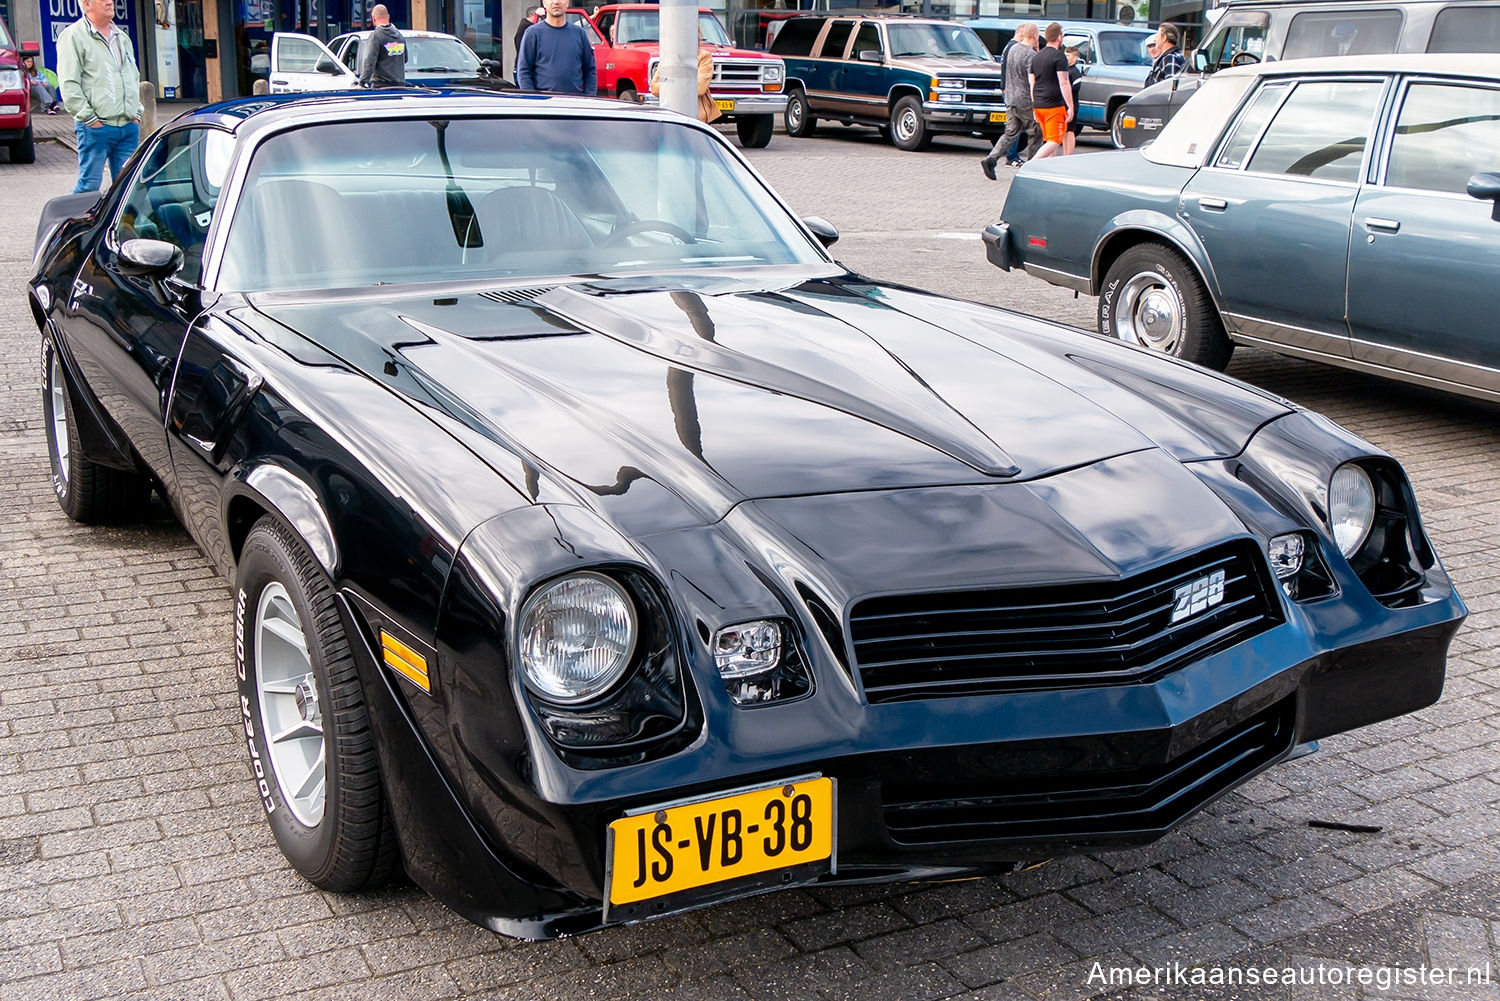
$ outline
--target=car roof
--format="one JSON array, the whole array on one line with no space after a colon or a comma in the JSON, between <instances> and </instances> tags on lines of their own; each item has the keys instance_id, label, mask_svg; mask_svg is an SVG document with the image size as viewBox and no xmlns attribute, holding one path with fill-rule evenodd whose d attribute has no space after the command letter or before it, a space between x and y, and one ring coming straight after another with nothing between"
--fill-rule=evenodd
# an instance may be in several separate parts
<instances>
[{"instance_id":1,"label":"car roof","mask_svg":"<svg viewBox=\"0 0 1500 1001\"><path fill-rule=\"evenodd\" d=\"M1500 54L1476 53L1406 53L1324 57L1290 60L1279 60L1220 70L1215 76L1264 76L1315 73L1387 73L1430 74L1500 79Z\"/></svg>"},{"instance_id":2,"label":"car roof","mask_svg":"<svg viewBox=\"0 0 1500 1001\"><path fill-rule=\"evenodd\" d=\"M229 129L239 135L273 129L291 120L309 123L368 120L374 118L458 116L519 116L641 118L653 120L682 121L682 115L654 107L625 104L613 99L513 91L502 92L475 89L410 87L371 91L349 90L266 95L230 100L188 111L174 119L173 124L209 124Z\"/></svg>"},{"instance_id":3,"label":"car roof","mask_svg":"<svg viewBox=\"0 0 1500 1001\"><path fill-rule=\"evenodd\" d=\"M404 37L433 38L444 38L462 41L457 36L447 33L416 29L399 29ZM342 33L339 37L345 37L350 34L362 39L372 33L374 29L360 29L354 31Z\"/></svg>"},{"instance_id":4,"label":"car roof","mask_svg":"<svg viewBox=\"0 0 1500 1001\"><path fill-rule=\"evenodd\" d=\"M1153 34L1157 29L1148 25L1143 21L1126 24L1118 21L1090 19L1061 19L1056 21L1065 31L1108 30L1140 31ZM961 22L970 27L992 27L1013 28L1025 23L1037 24L1039 28L1044 28L1054 20L1039 16L1029 17L977 17L965 19Z\"/></svg>"},{"instance_id":5,"label":"car roof","mask_svg":"<svg viewBox=\"0 0 1500 1001\"><path fill-rule=\"evenodd\" d=\"M1369 7L1371 0L1221 0L1219 7L1224 8L1253 7L1301 7L1340 6L1352 9ZM1450 3L1454 0L1394 0L1388 6L1395 7L1445 3ZM1495 0L1467 0L1468 5L1488 6Z\"/></svg>"}]
</instances>

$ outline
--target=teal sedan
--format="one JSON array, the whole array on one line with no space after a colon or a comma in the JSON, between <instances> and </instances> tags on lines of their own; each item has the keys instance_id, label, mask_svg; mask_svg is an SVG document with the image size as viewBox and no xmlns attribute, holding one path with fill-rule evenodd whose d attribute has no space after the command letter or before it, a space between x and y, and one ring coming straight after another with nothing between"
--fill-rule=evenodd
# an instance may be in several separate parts
<instances>
[{"instance_id":1,"label":"teal sedan","mask_svg":"<svg viewBox=\"0 0 1500 1001\"><path fill-rule=\"evenodd\" d=\"M1223 370L1236 344L1242 343L1500 403L1500 342L1493 320L1500 303L1500 55L1383 55L1277 62L1223 71L1210 78L1154 142L1145 148L1031 162L1015 176L999 221L984 231L989 261L1097 297L1100 334Z\"/></svg>"}]
</instances>

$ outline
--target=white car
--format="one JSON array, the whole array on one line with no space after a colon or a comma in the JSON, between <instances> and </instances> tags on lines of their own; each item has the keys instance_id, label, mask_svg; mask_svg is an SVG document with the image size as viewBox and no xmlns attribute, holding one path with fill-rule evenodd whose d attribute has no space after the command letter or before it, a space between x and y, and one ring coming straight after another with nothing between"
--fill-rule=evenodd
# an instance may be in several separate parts
<instances>
[{"instance_id":1,"label":"white car","mask_svg":"<svg viewBox=\"0 0 1500 1001\"><path fill-rule=\"evenodd\" d=\"M370 31L345 33L326 43L310 35L280 32L272 36L269 84L271 93L341 90L358 87L358 55L361 43ZM493 90L510 89L512 85L498 76L499 64L493 60L480 59L460 38L444 33L412 30L402 32L407 42L407 82L413 85L435 87L466 86Z\"/></svg>"}]
</instances>

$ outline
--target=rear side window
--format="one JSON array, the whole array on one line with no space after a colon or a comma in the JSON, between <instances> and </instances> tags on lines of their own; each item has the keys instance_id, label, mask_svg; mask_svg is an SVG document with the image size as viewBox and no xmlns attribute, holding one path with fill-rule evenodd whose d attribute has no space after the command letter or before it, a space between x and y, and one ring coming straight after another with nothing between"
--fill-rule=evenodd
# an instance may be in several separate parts
<instances>
[{"instance_id":1,"label":"rear side window","mask_svg":"<svg viewBox=\"0 0 1500 1001\"><path fill-rule=\"evenodd\" d=\"M1403 102L1392 143L1385 183L1390 186L1464 194L1469 177L1495 167L1495 151L1500 149L1500 89L1425 83L1412 85Z\"/></svg>"},{"instance_id":2,"label":"rear side window","mask_svg":"<svg viewBox=\"0 0 1500 1001\"><path fill-rule=\"evenodd\" d=\"M789 20L781 27L772 44L770 50L773 54L787 56L809 56L820 29L825 22L821 19L813 18L795 18Z\"/></svg>"},{"instance_id":3,"label":"rear side window","mask_svg":"<svg viewBox=\"0 0 1500 1001\"><path fill-rule=\"evenodd\" d=\"M1236 126L1232 135L1221 151L1215 162L1215 166L1232 169L1236 169L1243 165L1246 154L1290 89L1290 84L1279 83L1265 86L1250 102Z\"/></svg>"},{"instance_id":4,"label":"rear side window","mask_svg":"<svg viewBox=\"0 0 1500 1001\"><path fill-rule=\"evenodd\" d=\"M1427 51L1442 53L1469 52L1500 52L1500 6L1482 7L1447 7L1437 15Z\"/></svg>"},{"instance_id":5,"label":"rear side window","mask_svg":"<svg viewBox=\"0 0 1500 1001\"><path fill-rule=\"evenodd\" d=\"M835 20L831 26L824 40L820 53L820 58L831 59L841 59L854 25L853 20Z\"/></svg>"},{"instance_id":6,"label":"rear side window","mask_svg":"<svg viewBox=\"0 0 1500 1001\"><path fill-rule=\"evenodd\" d=\"M1323 12L1305 12L1294 17L1289 28L1282 58L1288 59L1366 54L1380 54L1396 52L1405 16L1399 9Z\"/></svg>"},{"instance_id":7,"label":"rear side window","mask_svg":"<svg viewBox=\"0 0 1500 1001\"><path fill-rule=\"evenodd\" d=\"M1367 145L1372 119L1384 86L1381 81L1311 81L1300 83L1281 106L1250 159L1248 171L1281 174L1352 183L1357 182L1364 149Z\"/></svg>"}]
</instances>

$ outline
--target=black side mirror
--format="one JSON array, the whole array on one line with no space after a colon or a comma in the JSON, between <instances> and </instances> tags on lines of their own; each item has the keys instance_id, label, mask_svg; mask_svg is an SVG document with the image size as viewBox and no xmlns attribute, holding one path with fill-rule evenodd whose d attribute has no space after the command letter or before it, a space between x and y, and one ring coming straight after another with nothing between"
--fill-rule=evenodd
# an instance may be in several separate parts
<instances>
[{"instance_id":1,"label":"black side mirror","mask_svg":"<svg viewBox=\"0 0 1500 1001\"><path fill-rule=\"evenodd\" d=\"M163 280L176 273L184 264L184 255L181 248L168 242L151 239L137 238L125 241L119 252L119 271L126 276Z\"/></svg>"},{"instance_id":2,"label":"black side mirror","mask_svg":"<svg viewBox=\"0 0 1500 1001\"><path fill-rule=\"evenodd\" d=\"M1492 219L1500 223L1500 172L1486 172L1473 175L1467 183L1466 190L1471 197L1482 200L1489 200L1493 202Z\"/></svg>"},{"instance_id":3,"label":"black side mirror","mask_svg":"<svg viewBox=\"0 0 1500 1001\"><path fill-rule=\"evenodd\" d=\"M883 61L882 53L878 50L862 50L858 55L859 61L879 63Z\"/></svg>"},{"instance_id":4,"label":"black side mirror","mask_svg":"<svg viewBox=\"0 0 1500 1001\"><path fill-rule=\"evenodd\" d=\"M501 69L501 63L493 59L480 59L481 71L487 75L492 76L499 76Z\"/></svg>"},{"instance_id":5,"label":"black side mirror","mask_svg":"<svg viewBox=\"0 0 1500 1001\"><path fill-rule=\"evenodd\" d=\"M804 217L802 221L815 237L825 248L830 247L839 240L839 233L833 225L823 218L814 216L815 217Z\"/></svg>"},{"instance_id":6,"label":"black side mirror","mask_svg":"<svg viewBox=\"0 0 1500 1001\"><path fill-rule=\"evenodd\" d=\"M324 56L319 59L314 68L316 72L331 75L340 75L343 71L339 64L328 57Z\"/></svg>"}]
</instances>

